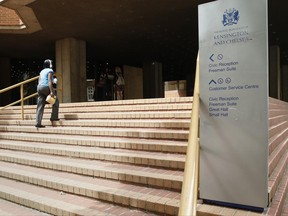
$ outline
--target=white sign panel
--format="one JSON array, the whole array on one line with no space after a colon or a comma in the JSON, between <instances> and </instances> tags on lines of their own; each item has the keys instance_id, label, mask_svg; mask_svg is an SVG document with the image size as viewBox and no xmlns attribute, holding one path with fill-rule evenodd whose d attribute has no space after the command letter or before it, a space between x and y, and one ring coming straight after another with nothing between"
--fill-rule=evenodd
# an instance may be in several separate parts
<instances>
[{"instance_id":1,"label":"white sign panel","mask_svg":"<svg viewBox=\"0 0 288 216\"><path fill-rule=\"evenodd\" d=\"M200 177L200 197L204 199L239 205L261 208L267 207L268 197L268 67L268 41L267 18L267 0L219 0L210 3L199 5L200 87L200 97L201 101L200 112L200 142L201 146Z\"/></svg>"}]
</instances>

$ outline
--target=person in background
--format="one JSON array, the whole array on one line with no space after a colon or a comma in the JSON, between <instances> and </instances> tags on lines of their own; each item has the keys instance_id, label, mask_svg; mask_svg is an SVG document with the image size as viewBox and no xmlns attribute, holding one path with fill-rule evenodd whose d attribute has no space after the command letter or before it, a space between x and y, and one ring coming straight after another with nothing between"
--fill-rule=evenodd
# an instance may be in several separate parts
<instances>
[{"instance_id":1,"label":"person in background","mask_svg":"<svg viewBox=\"0 0 288 216\"><path fill-rule=\"evenodd\" d=\"M116 100L123 100L124 96L123 91L124 93L124 88L125 82L122 72L121 68L118 66L116 67L115 67L116 81L114 88L116 92Z\"/></svg>"},{"instance_id":2,"label":"person in background","mask_svg":"<svg viewBox=\"0 0 288 216\"><path fill-rule=\"evenodd\" d=\"M38 128L42 128L46 126L42 125L42 120L44 112L44 108L46 103L46 98L50 93L51 97L55 97L55 91L53 88L53 78L54 72L52 68L53 67L52 62L52 61L48 59L44 61L44 66L43 64L44 69L40 72L37 89L38 96L36 114L36 123L35 127ZM58 116L59 108L59 101L57 97L56 96L56 100L52 107L52 111L50 121L58 121L60 120Z\"/></svg>"}]
</instances>

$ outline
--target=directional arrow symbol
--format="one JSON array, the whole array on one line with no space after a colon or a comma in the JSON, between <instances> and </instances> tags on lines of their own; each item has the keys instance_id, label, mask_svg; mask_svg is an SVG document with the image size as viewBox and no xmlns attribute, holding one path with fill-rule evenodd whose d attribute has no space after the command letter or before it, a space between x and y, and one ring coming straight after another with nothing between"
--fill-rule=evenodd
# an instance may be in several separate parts
<instances>
[{"instance_id":1,"label":"directional arrow symbol","mask_svg":"<svg viewBox=\"0 0 288 216\"><path fill-rule=\"evenodd\" d=\"M216 84L217 84L215 80L211 80L209 83L209 85L213 83Z\"/></svg>"},{"instance_id":2,"label":"directional arrow symbol","mask_svg":"<svg viewBox=\"0 0 288 216\"><path fill-rule=\"evenodd\" d=\"M214 62L213 56L215 55L213 54L208 58L213 62Z\"/></svg>"}]
</instances>

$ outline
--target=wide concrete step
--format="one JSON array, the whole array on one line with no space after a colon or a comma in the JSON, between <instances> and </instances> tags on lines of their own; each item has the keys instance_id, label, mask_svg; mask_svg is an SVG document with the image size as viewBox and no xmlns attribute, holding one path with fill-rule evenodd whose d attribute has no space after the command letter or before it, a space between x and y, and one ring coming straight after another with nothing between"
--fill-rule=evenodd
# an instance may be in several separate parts
<instances>
[{"instance_id":1,"label":"wide concrete step","mask_svg":"<svg viewBox=\"0 0 288 216\"><path fill-rule=\"evenodd\" d=\"M288 166L288 149L287 149L282 156L279 161L277 165L269 177L268 186L269 197L270 199L274 198L278 187L281 181L285 176L285 172ZM273 200L270 200L270 201L271 202Z\"/></svg>"},{"instance_id":2,"label":"wide concrete step","mask_svg":"<svg viewBox=\"0 0 288 216\"><path fill-rule=\"evenodd\" d=\"M104 106L102 107L123 106L128 106L126 107L132 106L136 106L140 105L149 106L166 104L171 106L179 104L188 104L192 105L193 99L193 97L176 97L172 98L158 98L138 99L118 100L103 101L83 102L64 103L60 103L60 108L71 108L76 107L80 108L87 107L95 107L95 106L99 107ZM19 110L21 106L12 106L5 109L6 110ZM30 109L36 109L36 105L25 105L25 108ZM50 106L49 104L46 105Z\"/></svg>"},{"instance_id":3,"label":"wide concrete step","mask_svg":"<svg viewBox=\"0 0 288 216\"><path fill-rule=\"evenodd\" d=\"M273 106L276 106L276 108L287 109L288 109L288 102L282 101L278 99L272 98L270 96L269 101L269 108L273 109Z\"/></svg>"},{"instance_id":4,"label":"wide concrete step","mask_svg":"<svg viewBox=\"0 0 288 216\"><path fill-rule=\"evenodd\" d=\"M277 165L283 154L287 151L288 147L288 137L280 143L274 150L270 155L269 158L268 169L269 167L269 175L271 175L271 174Z\"/></svg>"},{"instance_id":5,"label":"wide concrete step","mask_svg":"<svg viewBox=\"0 0 288 216\"><path fill-rule=\"evenodd\" d=\"M14 106L0 113L0 167L0 173L7 181L11 181L15 186L9 185L12 192L22 183L15 195L22 194L22 190L34 185L40 185L35 189L30 188L28 192L37 191L46 187L46 191L41 191L45 198L45 192L56 191L60 196L74 194L76 201L79 197L98 202L102 205L110 204L106 209L122 207L125 215L142 215L145 208L147 215L153 215L152 211L158 215L177 215L177 209L179 205L179 198L183 177L183 166L186 152L188 136L183 134L188 131L190 122L192 106L192 97L173 101L162 99L132 100L60 104L60 122L50 123L51 106L46 106L43 122L47 127L38 130L34 127L36 106L25 106L25 121L20 121L20 106ZM285 206L284 200L287 195L287 161L288 105L270 98L269 111L269 196L272 202L269 208L269 216L280 215L284 212ZM213 206L199 203L197 210L199 215L261 215L261 214L223 207ZM51 209L59 215L68 214L65 209L59 210L56 204L45 205L39 208ZM98 209L95 215L121 215L115 211L104 213ZM85 209L79 200L72 204L68 202L70 211L75 203L78 209ZM22 199L26 203L33 203L32 200L16 197L16 203ZM138 208L139 214L128 212L126 206L130 209ZM146 195L146 190L151 190L152 198ZM79 215L89 215L83 210ZM91 207L90 201L85 200L84 202ZM169 196L169 200L162 200ZM137 193L131 195L130 191ZM139 187L142 192L138 193Z\"/></svg>"},{"instance_id":6,"label":"wide concrete step","mask_svg":"<svg viewBox=\"0 0 288 216\"><path fill-rule=\"evenodd\" d=\"M281 100L270 97L269 100L269 105L272 104L272 105L276 105L277 107L281 107L288 108L288 103L284 101L281 101Z\"/></svg>"},{"instance_id":7,"label":"wide concrete step","mask_svg":"<svg viewBox=\"0 0 288 216\"><path fill-rule=\"evenodd\" d=\"M62 113L83 113L112 112L110 113L117 112L129 112L134 111L132 112L141 111L161 111L186 110L191 111L192 109L192 103L190 102L188 103L180 103L170 104L166 103L154 104L138 104L131 106L131 104L124 105L120 104L110 105L106 106L100 105L100 107L98 103L93 106L72 106L66 107L61 104L60 103L59 111ZM15 114L19 114L21 113L21 109L15 109L11 110L7 110L3 111L3 114L8 114L10 115ZM28 114L35 113L36 109L36 105L35 107L30 107L26 109L25 108L25 113ZM51 105L46 104L46 109L51 109Z\"/></svg>"},{"instance_id":8,"label":"wide concrete step","mask_svg":"<svg viewBox=\"0 0 288 216\"><path fill-rule=\"evenodd\" d=\"M172 98L142 99L132 100L112 101L92 102L70 103L60 103L59 109L60 113L68 114L87 113L98 113L107 112L111 113L116 112L146 112L171 111L186 110L191 112L193 99L192 97L186 97L182 98ZM19 119L21 111L21 106L13 106L1 111L0 116L3 115L17 115ZM24 113L29 116L31 115L35 115L36 109L36 105L24 105ZM50 111L52 106L47 104L44 111Z\"/></svg>"},{"instance_id":9,"label":"wide concrete step","mask_svg":"<svg viewBox=\"0 0 288 216\"><path fill-rule=\"evenodd\" d=\"M285 140L288 136L288 128L285 128L285 129L281 131L281 130L272 137L269 140L269 155L273 152L275 148Z\"/></svg>"},{"instance_id":10,"label":"wide concrete step","mask_svg":"<svg viewBox=\"0 0 288 216\"><path fill-rule=\"evenodd\" d=\"M81 195L75 195L63 192L58 190L50 189L45 188L33 185L29 183L24 183L17 181L5 178L0 178L1 183L0 192L0 198L5 199L18 204L34 209L34 208L52 215L66 215L101 216L107 215L112 216L127 215L154 215L153 213L129 208L123 206L115 205L111 205L111 203L100 201L93 198L88 198Z\"/></svg>"},{"instance_id":11,"label":"wide concrete step","mask_svg":"<svg viewBox=\"0 0 288 216\"><path fill-rule=\"evenodd\" d=\"M270 117L269 118L269 127L272 127L281 123L285 121L288 121L288 115L278 115L280 116Z\"/></svg>"},{"instance_id":12,"label":"wide concrete step","mask_svg":"<svg viewBox=\"0 0 288 216\"><path fill-rule=\"evenodd\" d=\"M76 174L100 178L110 179L152 186L150 187L155 187L171 189L180 191L183 178L183 171L179 170L176 170L178 164L177 161L169 162L176 169L162 169L150 167L119 163L107 161L102 161L59 156L51 155L44 155L26 152L17 152L9 150L1 150L0 155L0 161L14 163L59 171L75 173Z\"/></svg>"},{"instance_id":13,"label":"wide concrete step","mask_svg":"<svg viewBox=\"0 0 288 216\"><path fill-rule=\"evenodd\" d=\"M0 199L0 215L3 216L52 216L52 214L50 214L38 211L38 210L30 208L25 206L19 205L9 201L2 199Z\"/></svg>"},{"instance_id":14,"label":"wide concrete step","mask_svg":"<svg viewBox=\"0 0 288 216\"><path fill-rule=\"evenodd\" d=\"M139 151L134 150L118 149L110 149L97 147L77 146L70 146L58 144L50 144L31 142L18 141L0 140L0 149L14 150L18 151L35 153L56 155L60 156L78 158L98 160L115 162L122 163L127 163L137 165L151 166L152 167L171 168L184 169L184 166L186 155L182 154L177 154L157 152Z\"/></svg>"},{"instance_id":15,"label":"wide concrete step","mask_svg":"<svg viewBox=\"0 0 288 216\"><path fill-rule=\"evenodd\" d=\"M42 124L46 125L68 127L66 126L75 127L106 127L117 128L121 127L130 128L158 128L181 129L188 129L190 126L190 119L163 119L159 120L155 119L120 119L122 120L116 119L94 119L92 120L88 119L83 120L70 120L65 121L61 120L56 122L52 122L49 120L42 120ZM31 126L35 126L35 120L0 120L0 125L6 125Z\"/></svg>"},{"instance_id":16,"label":"wide concrete step","mask_svg":"<svg viewBox=\"0 0 288 216\"><path fill-rule=\"evenodd\" d=\"M288 109L286 108L284 109L269 109L268 113L269 111L269 117L274 117L282 115L288 115Z\"/></svg>"},{"instance_id":17,"label":"wide concrete step","mask_svg":"<svg viewBox=\"0 0 288 216\"><path fill-rule=\"evenodd\" d=\"M147 112L142 111L144 112L116 112L110 113L112 112L94 113L61 113L59 114L59 118L65 120L91 119L155 119L169 119L173 118L178 119L185 119L190 118L191 114L191 111L171 111ZM0 119L3 120L17 120L21 119L21 116L17 115L0 115ZM24 119L30 120L35 119L35 114L24 114ZM50 113L52 113L47 111L49 110L45 110L45 112L43 116L44 119L50 119Z\"/></svg>"},{"instance_id":18,"label":"wide concrete step","mask_svg":"<svg viewBox=\"0 0 288 216\"><path fill-rule=\"evenodd\" d=\"M288 166L286 166L286 169L284 174L279 185L275 194L272 200L272 204L270 206L268 210L267 215L276 216L286 216L287 211L288 213L287 209L283 208L285 207L285 200L287 199L288 195Z\"/></svg>"},{"instance_id":19,"label":"wide concrete step","mask_svg":"<svg viewBox=\"0 0 288 216\"><path fill-rule=\"evenodd\" d=\"M287 216L288 214L288 193L287 195L284 203L281 214L285 216Z\"/></svg>"},{"instance_id":20,"label":"wide concrete step","mask_svg":"<svg viewBox=\"0 0 288 216\"><path fill-rule=\"evenodd\" d=\"M60 127L48 127L39 129L34 126L12 126L14 125L8 126L0 125L0 132L11 132L34 133L43 133L49 136L48 134L53 134L53 135L57 134L74 135L93 136L97 137L97 136L120 137L138 138L143 139L141 138L150 139L158 139L181 140L188 140L189 131L188 130L160 128L117 128L103 127L105 128L99 127Z\"/></svg>"},{"instance_id":21,"label":"wide concrete step","mask_svg":"<svg viewBox=\"0 0 288 216\"><path fill-rule=\"evenodd\" d=\"M55 134L47 135L43 129L39 129L43 133L32 133L10 132L0 132L1 139L14 140L47 143L54 143L70 145L86 146L95 147L111 148L128 149L140 150L160 152L166 152L177 153L181 154L186 153L187 145L187 141L171 140L148 139L144 139L121 137L94 136L82 135L69 135Z\"/></svg>"},{"instance_id":22,"label":"wide concrete step","mask_svg":"<svg viewBox=\"0 0 288 216\"><path fill-rule=\"evenodd\" d=\"M269 134L269 138L273 137L274 136L278 133L285 130L287 127L288 129L288 121L284 121L274 126L270 127L268 132Z\"/></svg>"},{"instance_id":23,"label":"wide concrete step","mask_svg":"<svg viewBox=\"0 0 288 216\"><path fill-rule=\"evenodd\" d=\"M180 193L167 190L137 186L139 185L126 184L119 181L114 181L103 179L87 177L68 173L51 171L49 170L18 165L6 163L0 163L1 170L0 172L2 177L51 189L58 191L58 196L62 197L61 192L65 194L72 193L75 195L83 196L97 200L104 201L133 208L136 207L140 210L152 211L161 214L176 215L179 205ZM30 193L37 194L33 191L31 191ZM4 190L6 190L5 186L4 182ZM82 211L81 215L85 215ZM42 194L47 197L45 193ZM0 190L2 190L2 186Z\"/></svg>"}]
</instances>

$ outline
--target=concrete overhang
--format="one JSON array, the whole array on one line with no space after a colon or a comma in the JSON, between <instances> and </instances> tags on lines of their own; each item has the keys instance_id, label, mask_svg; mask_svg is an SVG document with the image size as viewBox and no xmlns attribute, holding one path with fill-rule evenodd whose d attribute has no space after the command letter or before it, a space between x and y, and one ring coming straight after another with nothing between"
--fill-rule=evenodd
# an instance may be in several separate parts
<instances>
[{"instance_id":1,"label":"concrete overhang","mask_svg":"<svg viewBox=\"0 0 288 216\"><path fill-rule=\"evenodd\" d=\"M55 54L55 41L71 37L86 41L88 56L99 59L115 60L124 62L152 60L170 62L175 61L188 63L195 58L198 48L198 5L203 3L212 2L212 0L117 0L6 0L0 1L0 6L12 9L18 14L23 23L15 29L0 29L0 56L11 58L52 58ZM285 28L288 24L288 1L284 0L269 0L269 45L279 45L282 59L288 64L288 33Z\"/></svg>"}]
</instances>

